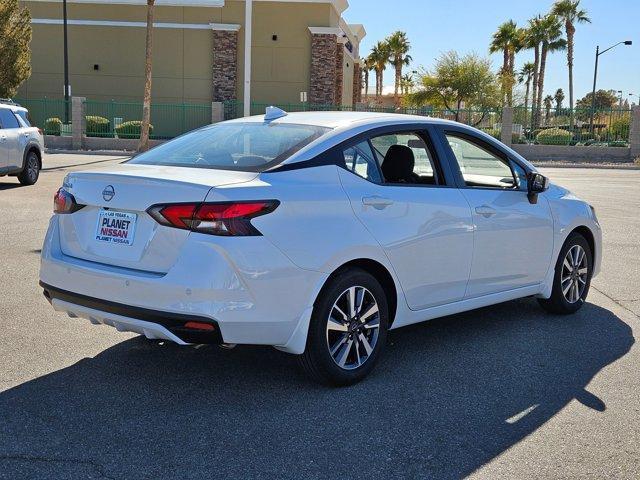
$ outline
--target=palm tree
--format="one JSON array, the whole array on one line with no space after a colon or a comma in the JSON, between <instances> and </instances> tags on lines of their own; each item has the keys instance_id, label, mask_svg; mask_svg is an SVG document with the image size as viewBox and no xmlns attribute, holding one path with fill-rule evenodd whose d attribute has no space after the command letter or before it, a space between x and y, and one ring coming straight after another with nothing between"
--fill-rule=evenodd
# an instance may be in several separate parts
<instances>
[{"instance_id":1,"label":"palm tree","mask_svg":"<svg viewBox=\"0 0 640 480\"><path fill-rule=\"evenodd\" d=\"M521 33L518 29L516 24L513 20L509 20L498 27L492 38L493 38L489 48L490 53L502 52L503 56L503 64L501 68L500 73L502 88L502 94L503 100L506 104L511 105L511 91L513 86L514 70L514 60L516 51L519 50L521 42Z\"/></svg>"},{"instance_id":2,"label":"palm tree","mask_svg":"<svg viewBox=\"0 0 640 480\"><path fill-rule=\"evenodd\" d=\"M574 116L573 69L574 42L575 26L576 23L590 23L591 21L585 10L579 9L580 0L557 0L553 6L551 12L565 22L565 30L567 38L567 61L569 76L569 96L570 118L570 127L573 128L574 124Z\"/></svg>"},{"instance_id":3,"label":"palm tree","mask_svg":"<svg viewBox=\"0 0 640 480\"><path fill-rule=\"evenodd\" d=\"M518 73L518 82L522 84L523 82L525 85L525 101L524 105L525 115L525 128L527 123L527 117L528 107L530 88L534 73L535 69L535 65L531 62L526 62Z\"/></svg>"},{"instance_id":4,"label":"palm tree","mask_svg":"<svg viewBox=\"0 0 640 480\"><path fill-rule=\"evenodd\" d=\"M545 115L545 124L549 125L550 121L550 116L553 103L554 99L551 95L547 95L544 99Z\"/></svg>"},{"instance_id":5,"label":"palm tree","mask_svg":"<svg viewBox=\"0 0 640 480\"><path fill-rule=\"evenodd\" d=\"M402 72L403 66L409 65L412 59L408 53L410 49L410 43L405 32L397 31L386 39L389 56L389 63L395 67L395 77L394 100L396 106L399 106L399 96L402 80Z\"/></svg>"},{"instance_id":6,"label":"palm tree","mask_svg":"<svg viewBox=\"0 0 640 480\"><path fill-rule=\"evenodd\" d=\"M383 74L389 59L389 51L386 42L377 42L373 48L370 57L373 61L373 67L376 73L376 98L382 95L383 85Z\"/></svg>"},{"instance_id":7,"label":"palm tree","mask_svg":"<svg viewBox=\"0 0 640 480\"><path fill-rule=\"evenodd\" d=\"M561 23L560 19L553 15L546 15L542 21L542 44L540 52L540 62L538 80L537 112L540 112L542 107L542 97L544 89L544 81L546 65L546 61L548 53L566 49L566 40L562 38Z\"/></svg>"},{"instance_id":8,"label":"palm tree","mask_svg":"<svg viewBox=\"0 0 640 480\"><path fill-rule=\"evenodd\" d=\"M155 0L147 0L147 13L146 36L145 74L145 81L143 105L143 111L140 140L138 147L138 151L145 151L149 149L150 112L151 104L152 70L152 55L153 33L153 28L154 8Z\"/></svg>"},{"instance_id":9,"label":"palm tree","mask_svg":"<svg viewBox=\"0 0 640 480\"><path fill-rule=\"evenodd\" d=\"M408 95L411 91L415 84L413 77L411 74L406 74L402 76L401 83L401 90L403 95Z\"/></svg>"},{"instance_id":10,"label":"palm tree","mask_svg":"<svg viewBox=\"0 0 640 480\"><path fill-rule=\"evenodd\" d=\"M559 115L562 108L562 103L565 99L565 95L562 89L563 88L558 88L555 93L554 95L554 99L556 104L556 115Z\"/></svg>"}]
</instances>

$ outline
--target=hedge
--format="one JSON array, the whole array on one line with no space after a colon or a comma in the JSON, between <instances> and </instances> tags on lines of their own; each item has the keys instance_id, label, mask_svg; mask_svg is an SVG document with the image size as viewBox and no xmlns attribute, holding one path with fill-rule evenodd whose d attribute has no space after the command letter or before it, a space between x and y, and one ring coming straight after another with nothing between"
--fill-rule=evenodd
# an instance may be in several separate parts
<instances>
[{"instance_id":1,"label":"hedge","mask_svg":"<svg viewBox=\"0 0 640 480\"><path fill-rule=\"evenodd\" d=\"M54 118L49 118L45 120L44 133L48 135L60 136L62 131L62 126L63 122L58 117L52 117Z\"/></svg>"},{"instance_id":2,"label":"hedge","mask_svg":"<svg viewBox=\"0 0 640 480\"><path fill-rule=\"evenodd\" d=\"M128 121L124 122L115 128L116 133L119 138L128 138L139 139L141 135L142 123L141 121ZM153 132L153 125L149 124L149 134L151 135Z\"/></svg>"},{"instance_id":3,"label":"hedge","mask_svg":"<svg viewBox=\"0 0 640 480\"><path fill-rule=\"evenodd\" d=\"M536 140L539 144L546 145L569 145L573 139L572 133L566 130L561 129L557 128L549 128L551 129L546 129L537 134Z\"/></svg>"},{"instance_id":4,"label":"hedge","mask_svg":"<svg viewBox=\"0 0 640 480\"><path fill-rule=\"evenodd\" d=\"M111 135L111 128L110 121L106 118L98 116L86 116L86 133L87 137L107 137Z\"/></svg>"}]
</instances>

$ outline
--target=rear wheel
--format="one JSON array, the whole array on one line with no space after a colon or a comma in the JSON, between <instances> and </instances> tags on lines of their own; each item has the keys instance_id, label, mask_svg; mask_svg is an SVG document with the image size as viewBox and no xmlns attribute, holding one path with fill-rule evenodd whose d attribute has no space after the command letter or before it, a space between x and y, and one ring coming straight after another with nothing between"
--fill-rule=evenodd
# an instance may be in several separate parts
<instances>
[{"instance_id":1,"label":"rear wheel","mask_svg":"<svg viewBox=\"0 0 640 480\"><path fill-rule=\"evenodd\" d=\"M315 304L311 320L305 352L300 357L300 363L308 374L315 380L321 383L339 386L353 384L363 379L374 367L386 343L388 324L388 309L386 296L379 282L370 274L360 269L348 269L335 276L323 290Z\"/></svg>"},{"instance_id":2,"label":"rear wheel","mask_svg":"<svg viewBox=\"0 0 640 480\"><path fill-rule=\"evenodd\" d=\"M40 166L40 162L38 157L35 152L32 151L27 154L24 170L18 175L18 179L22 185L34 185L37 181L39 177Z\"/></svg>"},{"instance_id":3,"label":"rear wheel","mask_svg":"<svg viewBox=\"0 0 640 480\"><path fill-rule=\"evenodd\" d=\"M555 274L553 283L552 296L548 299L537 299L541 306L549 312L559 314L571 314L580 309L584 303L589 291L593 265L592 253L588 242L581 234L573 232L567 239L560 252L555 268Z\"/></svg>"}]
</instances>

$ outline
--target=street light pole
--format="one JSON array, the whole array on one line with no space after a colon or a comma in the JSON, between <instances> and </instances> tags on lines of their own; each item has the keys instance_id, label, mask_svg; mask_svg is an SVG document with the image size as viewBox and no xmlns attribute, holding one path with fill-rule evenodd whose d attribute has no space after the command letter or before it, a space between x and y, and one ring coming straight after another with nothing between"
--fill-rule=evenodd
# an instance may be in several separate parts
<instances>
[{"instance_id":1,"label":"street light pole","mask_svg":"<svg viewBox=\"0 0 640 480\"><path fill-rule=\"evenodd\" d=\"M67 24L67 0L63 0L63 45L64 53L63 52L64 59L64 88L65 110L65 124L69 124L69 98L70 94L69 81L68 54Z\"/></svg>"},{"instance_id":2,"label":"street light pole","mask_svg":"<svg viewBox=\"0 0 640 480\"><path fill-rule=\"evenodd\" d=\"M590 132L593 133L594 129L595 100L596 86L597 77L598 63L599 56L603 54L617 46L622 44L627 45L632 45L632 40L627 40L625 41L621 41L602 51L599 50L599 46L596 47L593 86L592 93L592 100L590 122Z\"/></svg>"}]
</instances>

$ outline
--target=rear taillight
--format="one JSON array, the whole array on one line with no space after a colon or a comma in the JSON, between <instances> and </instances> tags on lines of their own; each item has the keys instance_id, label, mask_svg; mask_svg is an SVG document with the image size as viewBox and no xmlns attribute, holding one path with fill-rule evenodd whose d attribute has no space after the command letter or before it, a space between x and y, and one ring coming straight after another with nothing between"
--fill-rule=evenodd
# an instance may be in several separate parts
<instances>
[{"instance_id":1,"label":"rear taillight","mask_svg":"<svg viewBox=\"0 0 640 480\"><path fill-rule=\"evenodd\" d=\"M262 234L249 222L253 218L267 214L276 209L279 204L277 200L258 201L177 204L157 205L150 207L147 211L157 222L165 226L189 230L201 233L223 236L256 236Z\"/></svg>"},{"instance_id":2,"label":"rear taillight","mask_svg":"<svg viewBox=\"0 0 640 480\"><path fill-rule=\"evenodd\" d=\"M69 214L81 209L85 206L77 203L73 195L68 192L61 187L57 192L54 197L54 213L59 214Z\"/></svg>"}]
</instances>

